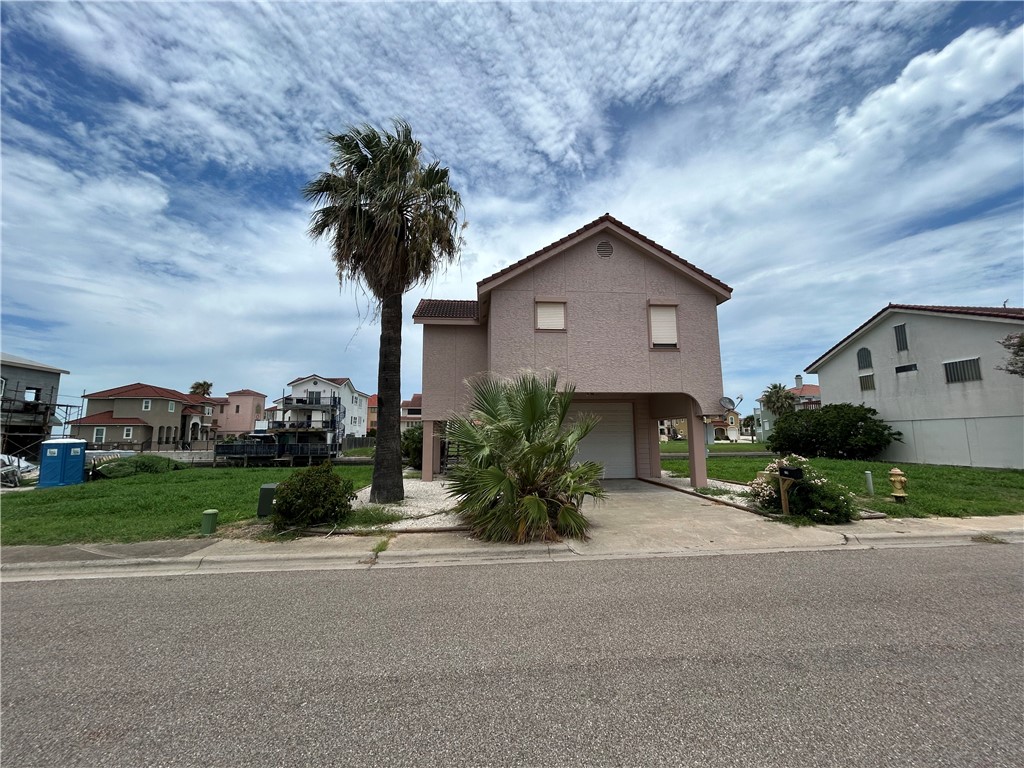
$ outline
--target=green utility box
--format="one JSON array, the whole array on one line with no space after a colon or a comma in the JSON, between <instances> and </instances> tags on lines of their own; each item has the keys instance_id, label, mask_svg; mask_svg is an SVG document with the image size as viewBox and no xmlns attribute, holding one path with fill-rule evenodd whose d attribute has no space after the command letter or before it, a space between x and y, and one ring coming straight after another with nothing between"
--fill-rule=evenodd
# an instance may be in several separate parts
<instances>
[{"instance_id":1,"label":"green utility box","mask_svg":"<svg viewBox=\"0 0 1024 768\"><path fill-rule=\"evenodd\" d=\"M257 513L259 518L265 518L271 516L273 509L274 498L278 483L269 483L261 485L259 496Z\"/></svg>"}]
</instances>

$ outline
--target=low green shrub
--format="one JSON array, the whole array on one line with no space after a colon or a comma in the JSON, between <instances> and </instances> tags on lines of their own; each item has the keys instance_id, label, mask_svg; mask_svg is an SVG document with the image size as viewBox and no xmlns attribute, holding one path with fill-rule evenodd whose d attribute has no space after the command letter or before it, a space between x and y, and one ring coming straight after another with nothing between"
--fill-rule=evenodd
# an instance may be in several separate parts
<instances>
[{"instance_id":1,"label":"low green shrub","mask_svg":"<svg viewBox=\"0 0 1024 768\"><path fill-rule=\"evenodd\" d=\"M187 468L185 464L165 457L148 454L118 458L103 463L93 468L93 477L111 479L121 478L139 474L155 474L185 469Z\"/></svg>"},{"instance_id":2,"label":"low green shrub","mask_svg":"<svg viewBox=\"0 0 1024 768\"><path fill-rule=\"evenodd\" d=\"M272 523L276 531L322 524L338 524L344 522L352 510L351 502L355 497L354 487L351 481L338 476L329 461L325 461L321 465L298 471L279 484L276 491Z\"/></svg>"},{"instance_id":3,"label":"low green shrub","mask_svg":"<svg viewBox=\"0 0 1024 768\"><path fill-rule=\"evenodd\" d=\"M773 460L765 468L766 473L777 473L780 466L798 467L804 471L803 479L795 482L790 487L788 493L789 515L797 517L804 517L816 523L827 524L849 523L856 515L853 494L841 484L831 481L811 466L809 461L801 456L790 455L782 459ZM767 512L782 513L782 502L779 477L759 477L751 483L751 494L756 504Z\"/></svg>"},{"instance_id":4,"label":"low green shrub","mask_svg":"<svg viewBox=\"0 0 1024 768\"><path fill-rule=\"evenodd\" d=\"M820 409L797 411L780 416L767 443L768 449L779 454L787 453L826 458L867 460L877 455L894 441L900 441L902 434L880 419L876 410L867 406L844 403L826 405Z\"/></svg>"},{"instance_id":5,"label":"low green shrub","mask_svg":"<svg viewBox=\"0 0 1024 768\"><path fill-rule=\"evenodd\" d=\"M422 455L423 429L422 424L416 424L401 434L401 449L403 457L406 458L409 464L413 469L422 470Z\"/></svg>"}]
</instances>

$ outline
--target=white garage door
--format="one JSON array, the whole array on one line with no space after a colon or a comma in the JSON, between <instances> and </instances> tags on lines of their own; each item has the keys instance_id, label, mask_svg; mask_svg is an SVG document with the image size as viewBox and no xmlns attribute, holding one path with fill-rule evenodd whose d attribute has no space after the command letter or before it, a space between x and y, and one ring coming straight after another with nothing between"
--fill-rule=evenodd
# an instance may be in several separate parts
<instances>
[{"instance_id":1,"label":"white garage door","mask_svg":"<svg viewBox=\"0 0 1024 768\"><path fill-rule=\"evenodd\" d=\"M604 478L636 478L632 403L583 403L571 406L568 419L572 421L580 411L591 413L599 417L600 421L594 429L580 444L577 454L579 460L597 461L605 466Z\"/></svg>"}]
</instances>

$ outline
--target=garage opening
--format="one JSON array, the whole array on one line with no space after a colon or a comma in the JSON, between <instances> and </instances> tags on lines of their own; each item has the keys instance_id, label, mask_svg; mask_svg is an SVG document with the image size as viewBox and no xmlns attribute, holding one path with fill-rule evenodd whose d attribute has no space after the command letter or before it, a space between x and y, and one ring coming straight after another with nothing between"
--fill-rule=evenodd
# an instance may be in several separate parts
<instances>
[{"instance_id":1,"label":"garage opening","mask_svg":"<svg viewBox=\"0 0 1024 768\"><path fill-rule=\"evenodd\" d=\"M581 443L576 453L579 461L595 461L604 465L604 479L636 478L635 453L635 438L632 403L589 403L585 402L571 405L567 421L573 422L579 413L592 413L600 418L598 425Z\"/></svg>"}]
</instances>

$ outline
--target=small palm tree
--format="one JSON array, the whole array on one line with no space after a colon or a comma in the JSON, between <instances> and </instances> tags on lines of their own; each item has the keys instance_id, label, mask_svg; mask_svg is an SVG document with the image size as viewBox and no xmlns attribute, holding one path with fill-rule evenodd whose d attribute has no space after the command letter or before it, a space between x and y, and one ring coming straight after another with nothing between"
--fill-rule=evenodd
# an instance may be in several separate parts
<instances>
[{"instance_id":1,"label":"small palm tree","mask_svg":"<svg viewBox=\"0 0 1024 768\"><path fill-rule=\"evenodd\" d=\"M784 384L780 383L774 383L765 389L760 399L763 408L774 414L778 417L788 413L795 411L796 403L796 398L794 394L788 390Z\"/></svg>"},{"instance_id":2,"label":"small palm tree","mask_svg":"<svg viewBox=\"0 0 1024 768\"><path fill-rule=\"evenodd\" d=\"M558 540L562 537L585 538L590 524L580 509L585 496L602 499L606 496L598 481L604 468L595 462L574 462L578 443L597 425L597 417L581 416L571 427L564 424L574 392L572 385L559 392L556 373L542 378L527 372L510 380L484 376L471 382L471 402L468 414L448 421L447 436L465 460L450 470L450 494L459 498L456 511L480 538L496 541Z\"/></svg>"},{"instance_id":3,"label":"small palm tree","mask_svg":"<svg viewBox=\"0 0 1024 768\"><path fill-rule=\"evenodd\" d=\"M331 168L304 186L303 195L317 207L311 214L309 233L313 240L327 237L340 282L354 281L363 284L376 299L381 325L378 374L379 406L375 458L370 499L376 503L396 502L404 498L400 441L402 295L416 284L426 283L438 269L456 261L462 244L459 221L462 208L460 196L449 183L449 170L436 162L425 164L421 158L422 148L406 122L395 119L393 134L365 124L326 138L332 149Z\"/></svg>"},{"instance_id":4,"label":"small palm tree","mask_svg":"<svg viewBox=\"0 0 1024 768\"><path fill-rule=\"evenodd\" d=\"M189 394L199 395L206 397L211 397L213 385L211 382L203 380L194 382L190 387Z\"/></svg>"}]
</instances>

